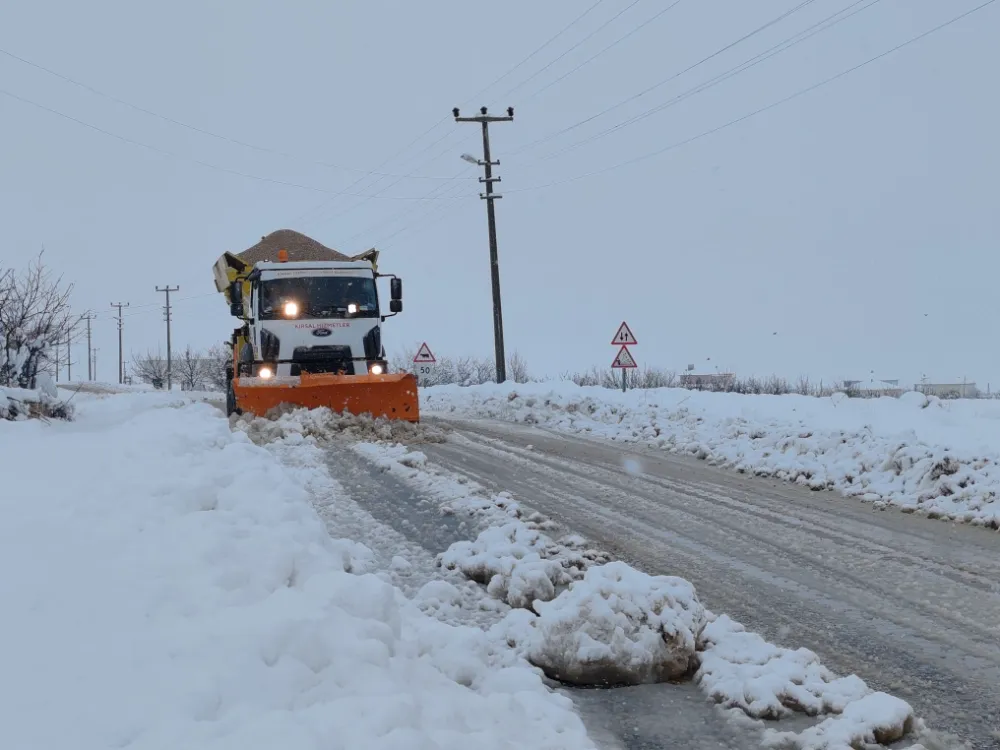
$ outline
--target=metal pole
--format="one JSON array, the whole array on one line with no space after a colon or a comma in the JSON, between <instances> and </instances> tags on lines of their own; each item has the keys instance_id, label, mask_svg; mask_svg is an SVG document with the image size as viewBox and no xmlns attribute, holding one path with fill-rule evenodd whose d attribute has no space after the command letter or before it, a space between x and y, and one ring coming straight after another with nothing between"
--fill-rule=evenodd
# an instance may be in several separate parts
<instances>
[{"instance_id":1,"label":"metal pole","mask_svg":"<svg viewBox=\"0 0 1000 750\"><path fill-rule=\"evenodd\" d=\"M627 370L624 368L622 368L622 387L623 393L627 391Z\"/></svg>"}]
</instances>

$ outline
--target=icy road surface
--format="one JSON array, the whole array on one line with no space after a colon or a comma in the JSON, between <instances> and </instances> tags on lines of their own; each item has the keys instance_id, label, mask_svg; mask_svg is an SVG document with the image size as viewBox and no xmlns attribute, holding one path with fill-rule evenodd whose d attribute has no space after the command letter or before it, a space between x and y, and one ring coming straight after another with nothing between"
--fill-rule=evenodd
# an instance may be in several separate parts
<instances>
[{"instance_id":1,"label":"icy road surface","mask_svg":"<svg viewBox=\"0 0 1000 750\"><path fill-rule=\"evenodd\" d=\"M684 747L693 750L755 750L760 747L760 732L755 728L731 720L708 701L696 685L687 683L679 685L653 685L613 690L567 690L566 694L573 699L593 741L604 750L662 750L673 747ZM445 550L452 542L468 538L471 532L453 517L442 516L434 500L426 498L398 480L348 451L335 450L330 453L330 469L349 492L363 515L369 515L385 529L381 535L373 535L371 523L355 517L344 503L319 512L327 519L333 535L355 534L380 556L402 555L416 564L412 581L397 580L393 583L406 591L426 582L418 570L426 569L439 576L441 571L432 567L434 555ZM782 728L799 731L807 725L801 721L791 719L782 722ZM433 447L421 442L421 450Z\"/></svg>"},{"instance_id":2,"label":"icy road surface","mask_svg":"<svg viewBox=\"0 0 1000 750\"><path fill-rule=\"evenodd\" d=\"M446 443L419 446L430 460L494 490L508 489L523 504L543 513L648 573L678 575L693 581L706 607L727 613L775 643L816 650L825 665L842 674L856 673L874 687L907 699L934 730L955 734L975 748L1000 748L1000 532L929 520L842 501L833 495L711 467L691 458L556 433L542 428L498 422L448 420L453 432Z\"/></svg>"}]
</instances>

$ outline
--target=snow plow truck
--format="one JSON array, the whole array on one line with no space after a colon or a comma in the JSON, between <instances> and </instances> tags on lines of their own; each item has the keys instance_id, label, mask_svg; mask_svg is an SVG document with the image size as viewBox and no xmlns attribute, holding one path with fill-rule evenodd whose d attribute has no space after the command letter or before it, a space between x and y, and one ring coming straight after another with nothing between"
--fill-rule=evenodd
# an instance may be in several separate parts
<instances>
[{"instance_id":1,"label":"snow plow truck","mask_svg":"<svg viewBox=\"0 0 1000 750\"><path fill-rule=\"evenodd\" d=\"M280 229L240 254L224 253L213 266L214 285L229 303L231 315L243 322L231 335L232 360L227 369L227 413L263 415L282 404L309 408L328 407L334 411L415 422L419 420L417 382L413 373L389 373L382 337L382 323L402 311L402 282L396 275L379 273L375 248L356 256L346 256L296 232ZM389 278L389 314L382 314L377 279Z\"/></svg>"}]
</instances>

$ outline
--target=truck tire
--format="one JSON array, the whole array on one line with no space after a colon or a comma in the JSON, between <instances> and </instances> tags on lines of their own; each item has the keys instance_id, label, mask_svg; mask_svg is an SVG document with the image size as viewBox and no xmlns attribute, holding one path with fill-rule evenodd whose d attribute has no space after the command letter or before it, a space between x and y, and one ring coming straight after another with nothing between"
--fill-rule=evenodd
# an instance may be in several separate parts
<instances>
[{"instance_id":1,"label":"truck tire","mask_svg":"<svg viewBox=\"0 0 1000 750\"><path fill-rule=\"evenodd\" d=\"M233 384L231 379L227 385L226 402L226 409L227 417L231 416L235 414L239 415L243 412L238 408Z\"/></svg>"}]
</instances>

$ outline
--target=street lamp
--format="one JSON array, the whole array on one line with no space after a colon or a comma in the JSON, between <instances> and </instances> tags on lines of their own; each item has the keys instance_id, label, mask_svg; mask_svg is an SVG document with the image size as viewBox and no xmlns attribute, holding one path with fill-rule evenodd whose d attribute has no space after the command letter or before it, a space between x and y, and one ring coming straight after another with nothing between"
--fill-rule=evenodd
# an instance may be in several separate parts
<instances>
[{"instance_id":1,"label":"street lamp","mask_svg":"<svg viewBox=\"0 0 1000 750\"><path fill-rule=\"evenodd\" d=\"M479 166L480 162L476 157L467 153L461 154L461 159L469 163Z\"/></svg>"}]
</instances>

